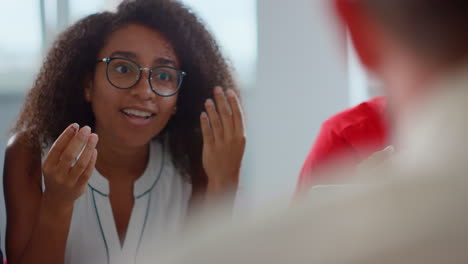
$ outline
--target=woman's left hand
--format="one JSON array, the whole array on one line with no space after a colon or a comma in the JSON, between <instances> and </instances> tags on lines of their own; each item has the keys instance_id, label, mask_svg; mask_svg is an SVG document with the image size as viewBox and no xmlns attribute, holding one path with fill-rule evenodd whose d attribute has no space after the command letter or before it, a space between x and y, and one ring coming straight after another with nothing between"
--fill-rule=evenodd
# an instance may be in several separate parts
<instances>
[{"instance_id":1,"label":"woman's left hand","mask_svg":"<svg viewBox=\"0 0 468 264\"><path fill-rule=\"evenodd\" d=\"M245 148L246 137L245 135L243 114L238 97L233 90L229 90L225 93L220 87L216 87L214 91L216 106L212 99L208 99L205 103L206 112L203 112L200 117L203 136L203 150L202 159L204 168L208 178L207 193L219 193L237 188L241 164Z\"/></svg>"}]
</instances>

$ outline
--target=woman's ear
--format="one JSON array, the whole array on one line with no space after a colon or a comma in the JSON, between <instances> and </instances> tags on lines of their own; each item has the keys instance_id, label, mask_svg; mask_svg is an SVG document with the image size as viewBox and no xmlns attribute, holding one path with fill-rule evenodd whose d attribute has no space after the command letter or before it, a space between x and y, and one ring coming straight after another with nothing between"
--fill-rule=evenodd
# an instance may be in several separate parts
<instances>
[{"instance_id":1,"label":"woman's ear","mask_svg":"<svg viewBox=\"0 0 468 264\"><path fill-rule=\"evenodd\" d=\"M91 102L93 89L93 81L91 79L87 79L86 83L85 81L84 93L84 97L85 101L90 102Z\"/></svg>"}]
</instances>

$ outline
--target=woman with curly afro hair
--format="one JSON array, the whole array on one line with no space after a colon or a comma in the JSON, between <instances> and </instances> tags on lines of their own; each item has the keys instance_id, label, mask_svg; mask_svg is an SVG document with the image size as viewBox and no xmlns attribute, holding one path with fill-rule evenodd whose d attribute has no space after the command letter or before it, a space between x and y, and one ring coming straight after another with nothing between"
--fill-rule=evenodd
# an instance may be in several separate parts
<instances>
[{"instance_id":1,"label":"woman with curly afro hair","mask_svg":"<svg viewBox=\"0 0 468 264\"><path fill-rule=\"evenodd\" d=\"M34 84L27 96L7 148L4 173L4 181L7 212L7 231L6 244L8 261L13 264L40 263L138 263L140 259L155 251L166 240L182 229L194 200L206 202L236 190L245 144L243 116L231 70L214 40L194 13L176 0L129 0L122 2L115 13L107 12L91 15L77 22L60 35L49 52Z\"/></svg>"}]
</instances>

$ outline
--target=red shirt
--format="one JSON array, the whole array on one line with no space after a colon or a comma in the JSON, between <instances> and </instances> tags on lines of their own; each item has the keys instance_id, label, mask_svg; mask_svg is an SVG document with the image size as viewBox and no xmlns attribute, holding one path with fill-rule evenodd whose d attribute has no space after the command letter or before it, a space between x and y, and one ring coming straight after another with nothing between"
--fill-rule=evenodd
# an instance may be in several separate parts
<instances>
[{"instance_id":1,"label":"red shirt","mask_svg":"<svg viewBox=\"0 0 468 264\"><path fill-rule=\"evenodd\" d=\"M387 137L386 101L385 97L377 97L351 108L343 111L333 116L323 123L317 139L308 155L301 172L297 188L299 190L307 189L313 185L314 173L324 165L338 157L346 157L346 161L356 165L367 158L373 153L386 147Z\"/></svg>"}]
</instances>

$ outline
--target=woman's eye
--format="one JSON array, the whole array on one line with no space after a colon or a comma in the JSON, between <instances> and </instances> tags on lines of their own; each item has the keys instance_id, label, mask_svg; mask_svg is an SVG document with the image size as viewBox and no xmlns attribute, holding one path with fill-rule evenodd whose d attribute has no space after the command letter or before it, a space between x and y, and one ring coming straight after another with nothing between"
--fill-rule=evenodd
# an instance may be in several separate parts
<instances>
[{"instance_id":1,"label":"woman's eye","mask_svg":"<svg viewBox=\"0 0 468 264\"><path fill-rule=\"evenodd\" d=\"M165 81L169 81L171 79L169 74L164 72L162 72L158 74L157 77L161 80Z\"/></svg>"},{"instance_id":2,"label":"woman's eye","mask_svg":"<svg viewBox=\"0 0 468 264\"><path fill-rule=\"evenodd\" d=\"M120 66L115 67L115 70L120 73L128 73L130 71L129 67L128 67L124 65L120 65Z\"/></svg>"}]
</instances>

